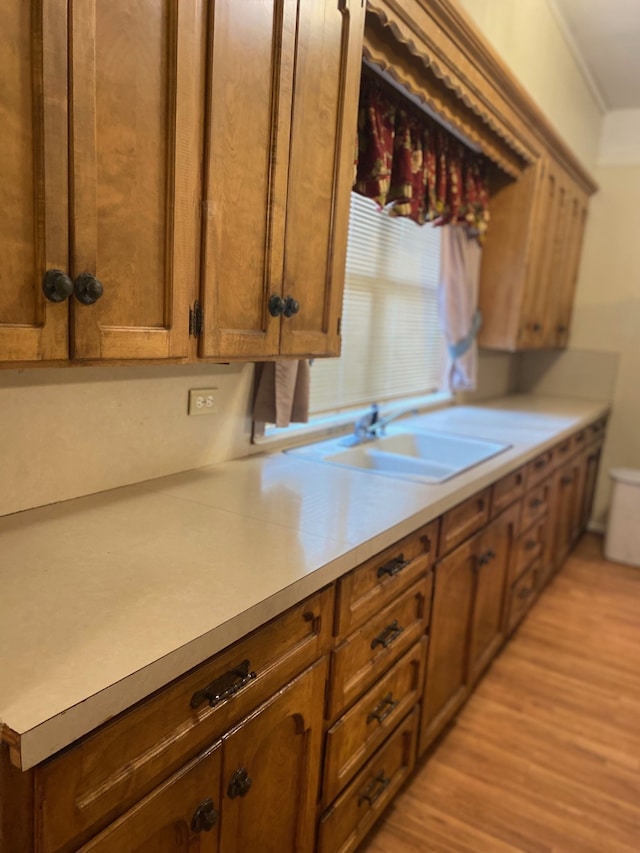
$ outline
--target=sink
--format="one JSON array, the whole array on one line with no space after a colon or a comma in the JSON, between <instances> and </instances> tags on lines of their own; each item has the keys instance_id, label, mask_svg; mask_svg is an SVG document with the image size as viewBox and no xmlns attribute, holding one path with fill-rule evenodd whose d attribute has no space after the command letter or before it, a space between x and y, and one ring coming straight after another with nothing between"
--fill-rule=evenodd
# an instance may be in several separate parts
<instances>
[{"instance_id":1,"label":"sink","mask_svg":"<svg viewBox=\"0 0 640 853\"><path fill-rule=\"evenodd\" d=\"M457 475L511 447L508 443L424 430L419 430L396 427L387 434L374 440L344 449L344 443L350 443L350 438L334 439L285 451L325 463L364 470L378 474L427 483L439 483Z\"/></svg>"}]
</instances>

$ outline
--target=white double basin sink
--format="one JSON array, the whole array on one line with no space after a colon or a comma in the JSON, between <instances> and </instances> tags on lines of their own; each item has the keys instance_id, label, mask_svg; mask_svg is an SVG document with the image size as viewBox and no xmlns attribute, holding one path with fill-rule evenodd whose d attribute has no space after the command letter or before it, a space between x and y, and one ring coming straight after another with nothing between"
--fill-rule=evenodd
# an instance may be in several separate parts
<instances>
[{"instance_id":1,"label":"white double basin sink","mask_svg":"<svg viewBox=\"0 0 640 853\"><path fill-rule=\"evenodd\" d=\"M385 435L355 444L352 436L328 440L290 449L285 452L325 463L353 469L358 469L381 475L431 484L443 482L487 460L511 447L508 443L473 438L436 431L396 426L389 427Z\"/></svg>"}]
</instances>

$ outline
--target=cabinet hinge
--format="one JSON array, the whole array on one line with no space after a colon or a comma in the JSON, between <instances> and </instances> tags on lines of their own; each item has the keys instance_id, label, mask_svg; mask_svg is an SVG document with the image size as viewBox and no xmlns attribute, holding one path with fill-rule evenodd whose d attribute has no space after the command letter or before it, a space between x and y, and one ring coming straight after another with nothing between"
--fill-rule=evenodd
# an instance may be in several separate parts
<instances>
[{"instance_id":1,"label":"cabinet hinge","mask_svg":"<svg viewBox=\"0 0 640 853\"><path fill-rule=\"evenodd\" d=\"M337 335L340 336L341 332L341 327L342 319L340 316L337 321Z\"/></svg>"},{"instance_id":2,"label":"cabinet hinge","mask_svg":"<svg viewBox=\"0 0 640 853\"><path fill-rule=\"evenodd\" d=\"M197 338L202 334L204 322L203 310L201 305L197 299L189 311L189 335Z\"/></svg>"}]
</instances>

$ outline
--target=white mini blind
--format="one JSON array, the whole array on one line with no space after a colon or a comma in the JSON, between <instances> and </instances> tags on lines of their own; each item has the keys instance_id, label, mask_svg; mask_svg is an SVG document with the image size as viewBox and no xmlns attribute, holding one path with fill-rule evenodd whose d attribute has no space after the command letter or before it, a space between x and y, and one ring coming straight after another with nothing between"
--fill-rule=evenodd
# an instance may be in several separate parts
<instances>
[{"instance_id":1,"label":"white mini blind","mask_svg":"<svg viewBox=\"0 0 640 853\"><path fill-rule=\"evenodd\" d=\"M419 226L410 220L381 213L373 201L353 193L351 199L345 286L342 320L342 356L338 359L316 359L311 368L310 414L320 414L397 398L422 395L437 390L441 376L444 347L437 314L437 291L440 257L440 231L430 225Z\"/></svg>"}]
</instances>

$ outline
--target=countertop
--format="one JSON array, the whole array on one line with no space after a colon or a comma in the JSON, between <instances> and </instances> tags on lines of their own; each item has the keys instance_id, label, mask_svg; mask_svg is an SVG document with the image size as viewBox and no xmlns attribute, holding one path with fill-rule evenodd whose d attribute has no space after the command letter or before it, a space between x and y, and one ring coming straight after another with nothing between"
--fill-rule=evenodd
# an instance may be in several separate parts
<instances>
[{"instance_id":1,"label":"countertop","mask_svg":"<svg viewBox=\"0 0 640 853\"><path fill-rule=\"evenodd\" d=\"M328 465L279 452L229 462L0 518L0 715L4 738L12 744L26 770L383 549L609 410L605 403L519 395L481 406L454 406L405 421L438 430L509 442L513 447L443 484L426 485Z\"/></svg>"}]
</instances>

